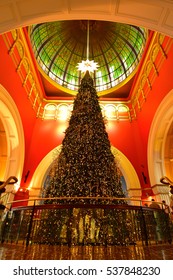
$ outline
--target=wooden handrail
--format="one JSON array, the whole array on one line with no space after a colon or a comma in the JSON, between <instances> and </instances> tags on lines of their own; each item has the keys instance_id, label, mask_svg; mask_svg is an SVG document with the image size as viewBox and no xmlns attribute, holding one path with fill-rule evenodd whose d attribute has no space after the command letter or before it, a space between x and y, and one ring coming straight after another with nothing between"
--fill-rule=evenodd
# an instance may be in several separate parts
<instances>
[{"instance_id":1,"label":"wooden handrail","mask_svg":"<svg viewBox=\"0 0 173 280\"><path fill-rule=\"evenodd\" d=\"M82 197L59 197L49 198L51 197L41 198L39 197L26 199L16 200L11 201L7 202L7 204L11 204L21 202L41 201L52 200L70 200L79 200L83 199L90 200L96 200L94 201L101 200L107 200L111 201L116 200L123 200L128 201L139 202L141 206L144 203L151 203L151 201L149 200L144 200L127 197L126 198L120 197L121 198L115 197L84 197L80 196ZM160 202L156 202L161 205L163 204Z\"/></svg>"},{"instance_id":2,"label":"wooden handrail","mask_svg":"<svg viewBox=\"0 0 173 280\"><path fill-rule=\"evenodd\" d=\"M18 182L18 179L14 176L10 176L6 181L2 182L1 181L0 190L4 188L5 188L6 185L10 184L14 184Z\"/></svg>"},{"instance_id":3,"label":"wooden handrail","mask_svg":"<svg viewBox=\"0 0 173 280\"><path fill-rule=\"evenodd\" d=\"M34 198L18 200L15 200L7 202L7 204L11 204L19 202L23 202L38 201L55 200L60 200L58 201L65 200L79 200L83 199L90 200L96 200L94 201L101 200L107 200L111 201L116 200L135 201L143 203L144 202L152 202L150 201L146 201L148 200L142 201L139 199L128 198L118 197L120 198L116 197L86 197L80 196L82 197L57 197L49 198L51 197L41 198L40 197Z\"/></svg>"},{"instance_id":4,"label":"wooden handrail","mask_svg":"<svg viewBox=\"0 0 173 280\"><path fill-rule=\"evenodd\" d=\"M117 204L82 204L78 203L74 204L75 203L71 204L63 203L65 204L48 204L36 205L24 206L12 207L13 212L14 211L21 210L32 210L34 206L35 211L36 210L49 209L71 209L75 208L88 209L126 209L136 210L141 209L141 206L133 205L129 205L125 204L121 205ZM158 208L154 208L146 207L144 206L143 208L148 210L149 211L161 211L163 210Z\"/></svg>"}]
</instances>

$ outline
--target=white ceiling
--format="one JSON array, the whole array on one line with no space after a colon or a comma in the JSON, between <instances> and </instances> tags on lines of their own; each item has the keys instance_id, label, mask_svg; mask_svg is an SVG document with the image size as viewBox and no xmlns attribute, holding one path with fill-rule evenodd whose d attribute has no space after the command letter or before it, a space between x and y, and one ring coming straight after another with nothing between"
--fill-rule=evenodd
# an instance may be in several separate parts
<instances>
[{"instance_id":1,"label":"white ceiling","mask_svg":"<svg viewBox=\"0 0 173 280\"><path fill-rule=\"evenodd\" d=\"M12 29L30 25L36 23L61 20L80 19L109 20L107 21L122 22L137 25L166 34L172 37L173 35L173 0L100 0L88 0L86 1L76 0L7 0L0 0L0 33L3 33Z\"/></svg>"}]
</instances>

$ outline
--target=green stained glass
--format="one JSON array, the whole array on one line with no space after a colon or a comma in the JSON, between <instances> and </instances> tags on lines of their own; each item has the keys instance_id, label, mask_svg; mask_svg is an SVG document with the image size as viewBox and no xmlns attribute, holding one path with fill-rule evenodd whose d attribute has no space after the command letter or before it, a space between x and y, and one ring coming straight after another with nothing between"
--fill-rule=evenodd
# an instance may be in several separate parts
<instances>
[{"instance_id":1,"label":"green stained glass","mask_svg":"<svg viewBox=\"0 0 173 280\"><path fill-rule=\"evenodd\" d=\"M108 50L105 54L106 61L109 63L113 61L111 60L114 60L115 55L113 50L112 49L112 48Z\"/></svg>"},{"instance_id":2,"label":"green stained glass","mask_svg":"<svg viewBox=\"0 0 173 280\"><path fill-rule=\"evenodd\" d=\"M49 59L47 55L44 51L44 50L40 53L40 57L42 61L47 65L49 64ZM45 63L45 62L46 62L47 63Z\"/></svg>"},{"instance_id":3,"label":"green stained glass","mask_svg":"<svg viewBox=\"0 0 173 280\"><path fill-rule=\"evenodd\" d=\"M138 64L140 60L146 44L147 32L144 28L137 27L125 24L119 23L95 21L90 21L89 39L89 60L93 60L98 63L99 67L93 76L95 85L98 92L106 89L110 89L125 80ZM46 23L30 26L30 36L32 47L38 63L49 77L66 88L77 91L80 83L81 76L77 69L77 64L87 59L87 21L76 20L72 21L63 21Z\"/></svg>"}]
</instances>

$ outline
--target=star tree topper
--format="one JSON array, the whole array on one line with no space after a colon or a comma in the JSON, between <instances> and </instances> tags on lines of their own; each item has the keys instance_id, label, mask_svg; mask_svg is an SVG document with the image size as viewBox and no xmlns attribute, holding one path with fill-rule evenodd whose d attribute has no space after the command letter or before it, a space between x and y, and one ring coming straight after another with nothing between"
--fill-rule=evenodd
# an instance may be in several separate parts
<instances>
[{"instance_id":1,"label":"star tree topper","mask_svg":"<svg viewBox=\"0 0 173 280\"><path fill-rule=\"evenodd\" d=\"M85 59L87 60L81 62L80 64L79 62L77 67L79 71L84 72L88 72L86 71L93 72L94 72L99 66L97 62L93 62L95 61L93 60L90 61L89 59Z\"/></svg>"}]
</instances>

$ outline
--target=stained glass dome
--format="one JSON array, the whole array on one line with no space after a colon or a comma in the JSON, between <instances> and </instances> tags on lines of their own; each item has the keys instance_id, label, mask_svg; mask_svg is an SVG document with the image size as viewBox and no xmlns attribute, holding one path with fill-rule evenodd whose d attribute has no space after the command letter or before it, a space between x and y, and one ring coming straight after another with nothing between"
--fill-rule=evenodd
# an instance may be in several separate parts
<instances>
[{"instance_id":1,"label":"stained glass dome","mask_svg":"<svg viewBox=\"0 0 173 280\"><path fill-rule=\"evenodd\" d=\"M43 23L31 26L29 32L32 46L39 68L43 71L47 78L52 80L56 85L64 90L73 94L78 91L78 88L83 74L77 69L77 64L86 59L87 47L87 21L83 20L75 20L73 21L63 21ZM119 23L96 21L89 21L89 60L93 60L98 63L99 67L98 70L94 72L93 77L97 93L107 91L108 92L112 89L118 87L128 79L133 76L141 58L145 47L147 35L146 29L140 27Z\"/></svg>"}]
</instances>

